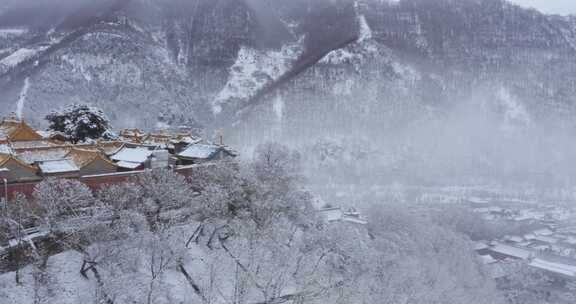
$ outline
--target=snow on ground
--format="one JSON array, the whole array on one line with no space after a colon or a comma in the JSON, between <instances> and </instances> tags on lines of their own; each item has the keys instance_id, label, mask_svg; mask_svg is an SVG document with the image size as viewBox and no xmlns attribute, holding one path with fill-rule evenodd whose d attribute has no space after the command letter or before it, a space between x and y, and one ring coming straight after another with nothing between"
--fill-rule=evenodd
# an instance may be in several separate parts
<instances>
[{"instance_id":1,"label":"snow on ground","mask_svg":"<svg viewBox=\"0 0 576 304\"><path fill-rule=\"evenodd\" d=\"M522 103L512 96L512 95L505 87L501 87L497 94L500 104L504 110L504 122L502 128L506 131L513 131L516 127L529 125L531 121L531 117L526 108Z\"/></svg>"},{"instance_id":2,"label":"snow on ground","mask_svg":"<svg viewBox=\"0 0 576 304\"><path fill-rule=\"evenodd\" d=\"M335 83L333 89L333 93L337 95L342 95L346 96L351 95L353 94L353 90L355 83L356 82L352 79L347 79L346 81L340 82Z\"/></svg>"},{"instance_id":3,"label":"snow on ground","mask_svg":"<svg viewBox=\"0 0 576 304\"><path fill-rule=\"evenodd\" d=\"M0 73L5 73L9 69L14 67L27 60L32 58L41 52L47 49L47 46L43 46L36 48L31 49L29 48L22 48L13 53L0 61Z\"/></svg>"},{"instance_id":4,"label":"snow on ground","mask_svg":"<svg viewBox=\"0 0 576 304\"><path fill-rule=\"evenodd\" d=\"M6 38L11 37L24 35L24 34L28 33L28 29L22 28L7 28L3 29L0 29L0 38Z\"/></svg>"},{"instance_id":5,"label":"snow on ground","mask_svg":"<svg viewBox=\"0 0 576 304\"><path fill-rule=\"evenodd\" d=\"M77 72L81 74L85 80L90 81L92 80L92 76L89 71L93 68L99 68L112 63L110 59L99 56L85 54L83 55L70 56L68 55L62 55L61 59L72 66L74 72Z\"/></svg>"},{"instance_id":6,"label":"snow on ground","mask_svg":"<svg viewBox=\"0 0 576 304\"><path fill-rule=\"evenodd\" d=\"M38 288L34 283L34 268L30 266L25 267L21 272L22 285L18 285L15 281L15 272L0 275L0 303L5 304L27 304L38 303L35 300L35 292L38 292L38 296L47 300L47 298L58 299L53 301L42 301L42 303L50 303L67 304L84 303L91 298L94 289L92 286L93 282L85 279L79 274L79 270L82 263L82 256L74 252L70 251L51 257L48 262L49 284L50 292L44 288Z\"/></svg>"},{"instance_id":7,"label":"snow on ground","mask_svg":"<svg viewBox=\"0 0 576 304\"><path fill-rule=\"evenodd\" d=\"M350 46L342 49L335 50L326 55L320 62L326 64L332 64L337 65L349 63L358 63L363 61L365 57L367 57L378 52L378 49L372 40L373 36L372 31L363 15L360 15L357 20L359 28L358 40Z\"/></svg>"},{"instance_id":8,"label":"snow on ground","mask_svg":"<svg viewBox=\"0 0 576 304\"><path fill-rule=\"evenodd\" d=\"M93 74L99 74L98 80L101 81L112 84L123 83L129 85L142 85L142 70L138 65L129 63L123 63L110 56L86 54L87 53L72 54L67 54L60 57L63 62L71 67L73 71L78 74L87 81L91 81L94 79ZM108 73L95 73L94 70L102 71L104 68Z\"/></svg>"},{"instance_id":9,"label":"snow on ground","mask_svg":"<svg viewBox=\"0 0 576 304\"><path fill-rule=\"evenodd\" d=\"M25 102L26 101L28 92L30 85L29 77L27 77L24 82L24 85L19 96L18 103L17 101L16 113L18 118L22 120L23 114L23 110Z\"/></svg>"},{"instance_id":10,"label":"snow on ground","mask_svg":"<svg viewBox=\"0 0 576 304\"><path fill-rule=\"evenodd\" d=\"M237 270L236 261L221 250L211 250L206 247L204 239L199 246L192 243L181 252L177 249L175 253L158 249L168 244L151 242L146 236L140 235L133 241L135 246L121 246L118 251L113 244L91 246L88 250L98 261L98 270L108 295L116 304L131 303L145 303L151 286L151 275L152 263L158 267L157 254L171 259L182 254L182 263L200 289L212 295L209 300L210 303L232 303L228 296L234 294ZM48 258L46 285L34 285L34 267L28 266L20 271L23 284L19 285L15 282L15 272L0 274L0 304L31 304L35 303L54 304L96 303L95 298L97 284L93 274L88 272L88 280L80 274L84 256L72 250ZM177 266L175 260L169 260L169 267L160 273L153 286L152 303L158 304L179 303L202 303L201 299L193 290ZM186 242L199 223L195 222L187 225L176 227L170 232L175 250ZM262 295L246 292L245 299L255 299L249 302L256 302ZM41 300L34 301L36 291ZM242 247L230 249L237 252ZM213 287L218 287L218 292L214 292Z\"/></svg>"},{"instance_id":11,"label":"snow on ground","mask_svg":"<svg viewBox=\"0 0 576 304\"><path fill-rule=\"evenodd\" d=\"M280 122L283 120L284 116L285 109L285 105L284 101L280 95L279 95L274 99L273 106L273 110L275 114L278 121Z\"/></svg>"},{"instance_id":12,"label":"snow on ground","mask_svg":"<svg viewBox=\"0 0 576 304\"><path fill-rule=\"evenodd\" d=\"M342 64L349 62L351 62L359 56L345 49L337 49L339 50L332 51L321 60L321 63L337 65Z\"/></svg>"},{"instance_id":13,"label":"snow on ground","mask_svg":"<svg viewBox=\"0 0 576 304\"><path fill-rule=\"evenodd\" d=\"M373 34L371 28L370 28L366 19L364 15L361 15L358 20L360 29L359 41L361 42L367 40L368 40L373 38Z\"/></svg>"},{"instance_id":14,"label":"snow on ground","mask_svg":"<svg viewBox=\"0 0 576 304\"><path fill-rule=\"evenodd\" d=\"M392 63L391 64L393 68L395 73L401 77L401 78L413 83L420 80L421 79L421 75L417 70L412 67L408 65L402 64L396 61L392 61Z\"/></svg>"},{"instance_id":15,"label":"snow on ground","mask_svg":"<svg viewBox=\"0 0 576 304\"><path fill-rule=\"evenodd\" d=\"M242 47L238 54L237 60L231 68L229 79L227 83L212 102L213 110L214 114L219 114L224 106L236 100L246 100L253 96L272 82L279 79L283 75L290 70L291 66L299 57L303 53L302 42L299 41L295 43L285 45L279 50L258 50L248 47Z\"/></svg>"}]
</instances>

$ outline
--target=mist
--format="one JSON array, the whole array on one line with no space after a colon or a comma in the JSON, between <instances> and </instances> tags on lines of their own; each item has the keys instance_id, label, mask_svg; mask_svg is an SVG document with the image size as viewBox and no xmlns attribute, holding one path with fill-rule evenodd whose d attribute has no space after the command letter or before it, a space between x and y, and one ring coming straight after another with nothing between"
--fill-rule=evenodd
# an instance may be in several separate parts
<instances>
[{"instance_id":1,"label":"mist","mask_svg":"<svg viewBox=\"0 0 576 304\"><path fill-rule=\"evenodd\" d=\"M513 2L524 6L534 8L550 14L558 14L563 15L576 14L576 6L573 1L567 0L545 1L547 0L514 0Z\"/></svg>"},{"instance_id":2,"label":"mist","mask_svg":"<svg viewBox=\"0 0 576 304\"><path fill-rule=\"evenodd\" d=\"M323 185L327 179L338 184L354 184L363 186L388 185L395 183L418 185L463 185L498 184L514 186L529 185L537 187L572 187L576 172L573 166L576 149L574 131L576 126L570 114L561 109L547 108L531 97L524 99L498 83L488 83L449 93L423 104L420 96L412 95L421 88L412 88L406 92L399 92L400 98L393 95L383 96L371 89L370 82L357 83L350 96L325 99L307 95L293 99L289 92L271 98L270 104L262 106L240 128L227 134L238 145L249 143L256 145L263 140L285 142L302 151L304 159L309 160L310 177ZM312 111L309 106L309 100L316 100ZM282 113L278 113L278 103L282 104Z\"/></svg>"},{"instance_id":3,"label":"mist","mask_svg":"<svg viewBox=\"0 0 576 304\"><path fill-rule=\"evenodd\" d=\"M41 28L48 28L56 26L66 18L70 14L78 10L92 1L90 0L14 0L2 0L0 3L0 26L14 27L27 26L31 26Z\"/></svg>"},{"instance_id":4,"label":"mist","mask_svg":"<svg viewBox=\"0 0 576 304\"><path fill-rule=\"evenodd\" d=\"M151 304L194 303L217 304L278 303L549 304L575 303L576 271L576 19L562 13L571 3L527 1L481 0L0 0L0 153L0 304L146 303Z\"/></svg>"}]
</instances>

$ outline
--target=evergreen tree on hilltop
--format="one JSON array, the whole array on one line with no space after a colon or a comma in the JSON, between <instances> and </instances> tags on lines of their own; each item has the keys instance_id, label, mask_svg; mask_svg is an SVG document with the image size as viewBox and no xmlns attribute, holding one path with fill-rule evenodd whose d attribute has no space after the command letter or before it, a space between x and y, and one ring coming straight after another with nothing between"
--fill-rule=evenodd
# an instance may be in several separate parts
<instances>
[{"instance_id":1,"label":"evergreen tree on hilltop","mask_svg":"<svg viewBox=\"0 0 576 304\"><path fill-rule=\"evenodd\" d=\"M115 136L111 128L109 120L101 109L85 105L74 104L65 108L63 111L55 111L45 117L49 122L49 130L63 133L70 142L74 143L83 142L88 140L105 139L113 139Z\"/></svg>"}]
</instances>

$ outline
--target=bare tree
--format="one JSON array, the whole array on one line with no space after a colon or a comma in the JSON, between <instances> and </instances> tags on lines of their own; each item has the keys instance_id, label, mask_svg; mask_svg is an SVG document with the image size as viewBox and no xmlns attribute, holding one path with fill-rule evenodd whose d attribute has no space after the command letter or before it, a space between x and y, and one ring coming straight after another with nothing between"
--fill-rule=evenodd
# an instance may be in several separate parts
<instances>
[{"instance_id":1,"label":"bare tree","mask_svg":"<svg viewBox=\"0 0 576 304\"><path fill-rule=\"evenodd\" d=\"M161 218L163 212L178 210L185 212L190 210L195 195L184 177L168 169L158 169L147 171L137 176L132 182L138 187L138 194L135 207L142 212L147 220L151 231L156 231L163 225L175 219L173 217L167 218Z\"/></svg>"},{"instance_id":2,"label":"bare tree","mask_svg":"<svg viewBox=\"0 0 576 304\"><path fill-rule=\"evenodd\" d=\"M36 186L33 193L33 199L35 215L38 222L36 223L53 232L58 229L67 228L59 226L65 224L64 220L85 217L90 217L91 208L94 204L95 200L90 189L85 185L78 181L74 180L48 178ZM73 222L66 222L72 225ZM75 227L66 227L72 229Z\"/></svg>"}]
</instances>

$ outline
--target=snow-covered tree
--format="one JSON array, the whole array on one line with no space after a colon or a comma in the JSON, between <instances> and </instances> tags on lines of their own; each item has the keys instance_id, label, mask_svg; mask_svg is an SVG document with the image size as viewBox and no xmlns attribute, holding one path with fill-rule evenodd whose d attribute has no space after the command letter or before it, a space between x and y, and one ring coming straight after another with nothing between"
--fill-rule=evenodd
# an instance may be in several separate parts
<instances>
[{"instance_id":1,"label":"snow-covered tree","mask_svg":"<svg viewBox=\"0 0 576 304\"><path fill-rule=\"evenodd\" d=\"M49 130L63 133L69 141L75 143L89 140L104 139L111 139L115 137L108 119L102 110L91 106L74 104L66 108L62 111L55 111L45 117L49 123Z\"/></svg>"},{"instance_id":2,"label":"snow-covered tree","mask_svg":"<svg viewBox=\"0 0 576 304\"><path fill-rule=\"evenodd\" d=\"M497 291L493 280L483 272L470 243L465 237L435 224L431 221L409 213L405 205L393 206L378 203L369 210L369 229L374 240L373 246L377 249L374 261L370 268L370 280L366 282L367 290L365 294L368 303L443 303L447 304L470 303L482 304L503 303Z\"/></svg>"},{"instance_id":3,"label":"snow-covered tree","mask_svg":"<svg viewBox=\"0 0 576 304\"><path fill-rule=\"evenodd\" d=\"M9 205L7 205L4 216L0 217L0 244L9 242L9 240L15 241L18 246L22 246L24 242L25 228L31 226L32 220L30 212L31 206L25 196L18 193L15 198L12 199ZM19 284L21 284L20 265L22 265L26 258L26 256L19 254L12 254L12 261L16 266L18 268L15 273L15 281Z\"/></svg>"},{"instance_id":4,"label":"snow-covered tree","mask_svg":"<svg viewBox=\"0 0 576 304\"><path fill-rule=\"evenodd\" d=\"M299 153L280 144L276 143L267 143L258 147L255 151L252 162L248 167L248 171L246 175L251 177L257 189L254 194L255 198L252 201L252 215L254 220L262 227L271 224L280 217L286 217L293 221L305 225L311 220L315 213L312 207L312 196L306 191L302 190L301 185L302 178L300 168L300 157Z\"/></svg>"},{"instance_id":5,"label":"snow-covered tree","mask_svg":"<svg viewBox=\"0 0 576 304\"><path fill-rule=\"evenodd\" d=\"M438 206L439 211L434 214L434 219L438 224L451 230L466 235L471 239L476 241L481 240L487 240L494 239L505 234L507 230L501 229L495 224L487 222L487 221L473 212L468 208L456 205Z\"/></svg>"},{"instance_id":6,"label":"snow-covered tree","mask_svg":"<svg viewBox=\"0 0 576 304\"><path fill-rule=\"evenodd\" d=\"M274 142L270 142L261 145L256 148L253 159L252 166L253 172L256 179L270 187L280 191L284 190L301 177L300 164L300 154L296 151Z\"/></svg>"},{"instance_id":7,"label":"snow-covered tree","mask_svg":"<svg viewBox=\"0 0 576 304\"><path fill-rule=\"evenodd\" d=\"M509 274L505 279L501 287L509 304L526 304L549 303L551 296L553 281L544 271L533 268L521 262L513 264L507 266L507 271Z\"/></svg>"},{"instance_id":8,"label":"snow-covered tree","mask_svg":"<svg viewBox=\"0 0 576 304\"><path fill-rule=\"evenodd\" d=\"M41 225L52 231L59 229L58 226L63 223L66 219L84 216L91 215L90 207L94 206L95 200L90 189L82 183L75 180L49 178L36 185L33 194L33 200L35 216L37 220L37 224Z\"/></svg>"},{"instance_id":9,"label":"snow-covered tree","mask_svg":"<svg viewBox=\"0 0 576 304\"><path fill-rule=\"evenodd\" d=\"M173 221L178 220L180 216L189 216L193 206L192 201L195 195L184 177L168 169L158 169L145 172L139 175L133 180L133 184L139 189L139 195L136 200L134 208L142 213L145 217L149 225L150 231L156 231L164 225L170 224ZM171 211L175 211L166 216L162 216Z\"/></svg>"},{"instance_id":10,"label":"snow-covered tree","mask_svg":"<svg viewBox=\"0 0 576 304\"><path fill-rule=\"evenodd\" d=\"M232 161L226 161L226 160L195 168L188 177L188 181L194 191L198 193L197 208L197 213L203 220L208 219L225 219L244 214L250 209L250 196L254 187L253 182L249 180L241 174L238 164Z\"/></svg>"},{"instance_id":11,"label":"snow-covered tree","mask_svg":"<svg viewBox=\"0 0 576 304\"><path fill-rule=\"evenodd\" d=\"M186 178L166 169L148 171L123 184L105 188L94 197L86 187L78 182L49 179L38 185L33 197L38 222L50 228L58 243L67 246L77 259L68 261L80 270L76 273L82 282L90 281L86 291L77 287L72 274L67 273L65 280L59 281L47 260L54 261L49 255L43 262L33 264L35 289L29 288L39 302L58 303L67 294L84 292L82 303L151 303L158 304L181 303L269 303L307 303L314 304L331 303L496 304L502 303L491 278L484 274L466 237L451 230L452 221L443 227L430 219L422 218L405 211L405 207L392 207L381 205L369 210L369 225L341 222L326 223L318 219L312 205L312 197L300 184L298 157L287 148L271 144L258 149L253 161L243 166L227 163L199 166ZM13 285L5 286L0 274L0 286L15 290ZM81 221L74 221L76 214L82 215ZM50 287L45 280L55 278Z\"/></svg>"}]
</instances>

